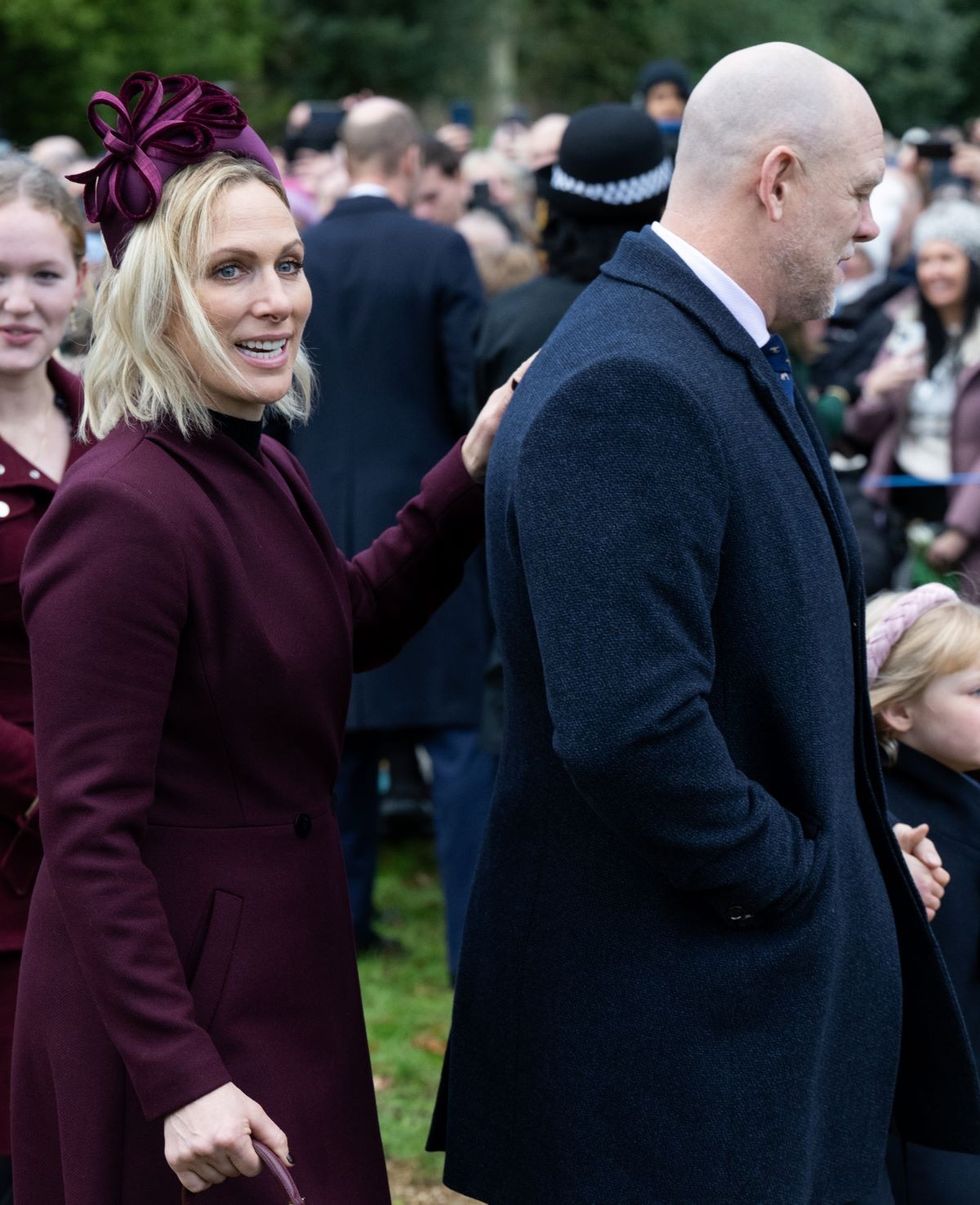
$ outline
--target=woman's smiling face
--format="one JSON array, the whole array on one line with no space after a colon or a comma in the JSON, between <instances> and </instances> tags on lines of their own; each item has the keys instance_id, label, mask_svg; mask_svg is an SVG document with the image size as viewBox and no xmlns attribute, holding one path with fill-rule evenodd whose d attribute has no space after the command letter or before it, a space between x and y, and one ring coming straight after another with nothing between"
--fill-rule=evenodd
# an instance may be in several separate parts
<instances>
[{"instance_id":1,"label":"woman's smiling face","mask_svg":"<svg viewBox=\"0 0 980 1205\"><path fill-rule=\"evenodd\" d=\"M942 240L933 240L923 244L916 257L916 277L923 296L942 316L949 315L954 321L957 313L965 306L969 280L970 261L965 252L955 244Z\"/></svg>"},{"instance_id":2,"label":"woman's smiling face","mask_svg":"<svg viewBox=\"0 0 980 1205\"><path fill-rule=\"evenodd\" d=\"M312 304L310 289L302 268L303 246L290 212L271 188L257 180L228 186L216 202L211 242L201 277L195 287L196 296L226 355L239 371L237 377L213 366L186 329L177 335L177 344L201 383L205 402L212 408L240 418L258 420L265 406L279 402L289 390L303 330Z\"/></svg>"},{"instance_id":3,"label":"woman's smiling face","mask_svg":"<svg viewBox=\"0 0 980 1205\"><path fill-rule=\"evenodd\" d=\"M61 341L72 309L80 294L85 269L76 266L68 233L55 214L19 199L0 206L0 377L31 372L47 361Z\"/></svg>"}]
</instances>

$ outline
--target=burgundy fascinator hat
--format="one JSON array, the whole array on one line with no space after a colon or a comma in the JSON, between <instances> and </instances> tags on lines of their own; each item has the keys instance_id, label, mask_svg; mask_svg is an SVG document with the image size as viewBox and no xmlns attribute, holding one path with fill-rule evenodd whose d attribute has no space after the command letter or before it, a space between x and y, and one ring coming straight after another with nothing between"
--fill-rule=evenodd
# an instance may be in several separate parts
<instances>
[{"instance_id":1,"label":"burgundy fascinator hat","mask_svg":"<svg viewBox=\"0 0 980 1205\"><path fill-rule=\"evenodd\" d=\"M255 160L279 180L279 170L262 140L249 125L237 99L222 88L189 75L173 75L162 78L148 71L132 73L123 84L118 97L107 91L95 92L88 107L89 121L102 140L106 153L94 168L68 178L84 185L84 208L89 221L99 223L114 266L119 267L128 236L135 225L151 216L159 205L166 180L182 168L222 151ZM105 105L117 115L114 128L96 110Z\"/></svg>"}]
</instances>

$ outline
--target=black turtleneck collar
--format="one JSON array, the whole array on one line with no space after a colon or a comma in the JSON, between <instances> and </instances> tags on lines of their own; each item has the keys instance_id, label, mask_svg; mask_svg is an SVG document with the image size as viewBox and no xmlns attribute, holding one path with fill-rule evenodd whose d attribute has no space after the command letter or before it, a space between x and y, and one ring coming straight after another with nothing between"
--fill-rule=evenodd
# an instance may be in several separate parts
<instances>
[{"instance_id":1,"label":"black turtleneck collar","mask_svg":"<svg viewBox=\"0 0 980 1205\"><path fill-rule=\"evenodd\" d=\"M238 418L218 411L209 410L216 427L241 447L254 458L258 459L260 442L263 431L263 424L262 420L255 421Z\"/></svg>"}]
</instances>

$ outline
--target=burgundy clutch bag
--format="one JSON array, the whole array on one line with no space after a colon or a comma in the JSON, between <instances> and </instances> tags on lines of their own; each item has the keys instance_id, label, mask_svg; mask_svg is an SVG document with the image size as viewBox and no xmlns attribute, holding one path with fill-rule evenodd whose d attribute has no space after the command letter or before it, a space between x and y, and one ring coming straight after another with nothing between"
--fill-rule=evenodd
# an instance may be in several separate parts
<instances>
[{"instance_id":1,"label":"burgundy clutch bag","mask_svg":"<svg viewBox=\"0 0 980 1205\"><path fill-rule=\"evenodd\" d=\"M254 1149L268 1169L280 1184L285 1193L288 1205L304 1205L304 1200L289 1170L279 1157L264 1144L253 1138L252 1141ZM183 1205L191 1205L192 1200L197 1200L196 1196L183 1189L181 1198Z\"/></svg>"}]
</instances>

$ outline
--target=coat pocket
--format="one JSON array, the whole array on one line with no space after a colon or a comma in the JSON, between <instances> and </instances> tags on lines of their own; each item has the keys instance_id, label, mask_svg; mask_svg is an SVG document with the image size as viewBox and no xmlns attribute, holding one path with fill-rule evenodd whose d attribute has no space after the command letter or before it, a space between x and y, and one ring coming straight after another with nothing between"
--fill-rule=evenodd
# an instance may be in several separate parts
<instances>
[{"instance_id":1,"label":"coat pocket","mask_svg":"<svg viewBox=\"0 0 980 1205\"><path fill-rule=\"evenodd\" d=\"M205 1030L211 1027L222 995L235 950L244 902L240 896L218 889L213 892L211 910L206 933L197 965L189 981L197 1021Z\"/></svg>"}]
</instances>

